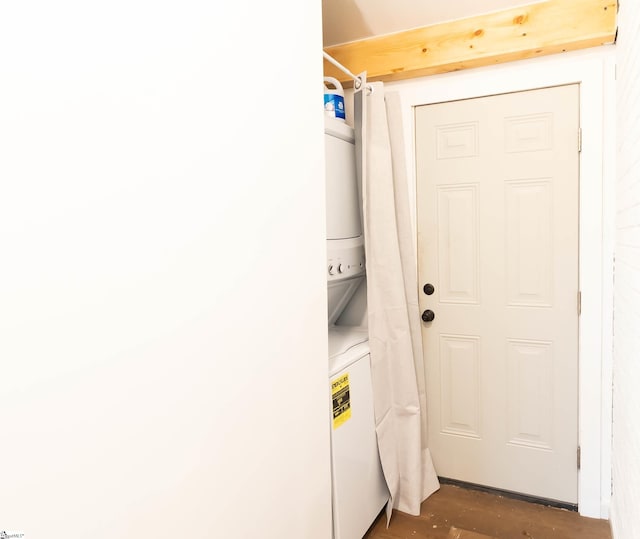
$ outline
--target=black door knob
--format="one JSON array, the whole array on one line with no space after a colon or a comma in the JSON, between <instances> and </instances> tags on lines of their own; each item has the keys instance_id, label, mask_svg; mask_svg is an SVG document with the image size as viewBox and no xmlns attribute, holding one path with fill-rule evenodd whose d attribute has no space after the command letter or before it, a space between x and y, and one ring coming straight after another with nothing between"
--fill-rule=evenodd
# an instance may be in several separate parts
<instances>
[{"instance_id":1,"label":"black door knob","mask_svg":"<svg viewBox=\"0 0 640 539\"><path fill-rule=\"evenodd\" d=\"M431 295L434 293L435 289L433 285L429 283L428 283L424 285L423 290L426 295Z\"/></svg>"},{"instance_id":2,"label":"black door knob","mask_svg":"<svg viewBox=\"0 0 640 539\"><path fill-rule=\"evenodd\" d=\"M422 314L422 320L425 322L429 322L433 321L435 317L435 313L431 310L425 310Z\"/></svg>"}]
</instances>

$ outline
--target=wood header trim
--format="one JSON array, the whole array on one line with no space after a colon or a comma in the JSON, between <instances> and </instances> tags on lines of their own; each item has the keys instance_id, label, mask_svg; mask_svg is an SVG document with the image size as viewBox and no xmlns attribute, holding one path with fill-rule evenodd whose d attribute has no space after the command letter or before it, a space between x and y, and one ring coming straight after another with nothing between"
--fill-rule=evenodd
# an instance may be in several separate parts
<instances>
[{"instance_id":1,"label":"wood header trim","mask_svg":"<svg viewBox=\"0 0 640 539\"><path fill-rule=\"evenodd\" d=\"M400 80L513 61L615 43L617 23L617 0L547 0L542 2L468 18L328 47L324 50L353 73L367 72L367 79L386 81ZM347 87L352 86L352 80L325 59L324 64L325 76L335 77Z\"/></svg>"}]
</instances>

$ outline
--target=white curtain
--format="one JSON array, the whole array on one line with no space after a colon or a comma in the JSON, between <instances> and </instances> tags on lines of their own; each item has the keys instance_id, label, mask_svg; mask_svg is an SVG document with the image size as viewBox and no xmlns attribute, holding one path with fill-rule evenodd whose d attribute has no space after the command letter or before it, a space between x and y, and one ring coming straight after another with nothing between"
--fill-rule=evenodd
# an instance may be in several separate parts
<instances>
[{"instance_id":1,"label":"white curtain","mask_svg":"<svg viewBox=\"0 0 640 539\"><path fill-rule=\"evenodd\" d=\"M385 93L383 82L368 83L374 91L364 98L362 141L363 164L362 171L363 215L367 268L367 287L368 319L376 427L382 466L391 496L387 509L387 521L393 509L419 516L421 503L440 487L427 444L426 427L426 402L416 267L410 214L400 101L397 93Z\"/></svg>"}]
</instances>

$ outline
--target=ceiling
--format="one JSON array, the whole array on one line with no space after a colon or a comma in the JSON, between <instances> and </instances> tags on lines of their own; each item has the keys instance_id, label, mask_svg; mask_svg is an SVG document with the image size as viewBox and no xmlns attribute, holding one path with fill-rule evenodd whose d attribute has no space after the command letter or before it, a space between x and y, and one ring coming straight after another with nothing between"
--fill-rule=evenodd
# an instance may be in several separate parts
<instances>
[{"instance_id":1,"label":"ceiling","mask_svg":"<svg viewBox=\"0 0 640 539\"><path fill-rule=\"evenodd\" d=\"M323 12L323 38L325 47L410 29L502 10L527 4L536 3L536 0L335 0L322 0Z\"/></svg>"}]
</instances>

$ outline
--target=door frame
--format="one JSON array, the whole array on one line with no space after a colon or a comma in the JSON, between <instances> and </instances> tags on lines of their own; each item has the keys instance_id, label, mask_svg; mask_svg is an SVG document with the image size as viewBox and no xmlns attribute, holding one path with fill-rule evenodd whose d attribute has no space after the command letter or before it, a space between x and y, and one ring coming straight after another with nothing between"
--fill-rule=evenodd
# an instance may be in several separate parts
<instances>
[{"instance_id":1,"label":"door frame","mask_svg":"<svg viewBox=\"0 0 640 539\"><path fill-rule=\"evenodd\" d=\"M578 509L581 515L608 519L611 496L611 446L613 306L613 268L615 217L615 47L604 46L593 50L552 56L386 84L385 92L399 92L402 108L410 198L412 202L413 229L416 234L416 210L415 131L414 106L576 83L580 84L580 125L582 129L582 151L580 155L579 236L579 283L582 294L582 308L579 320L578 435L581 452L581 464L578 476Z\"/></svg>"}]
</instances>

